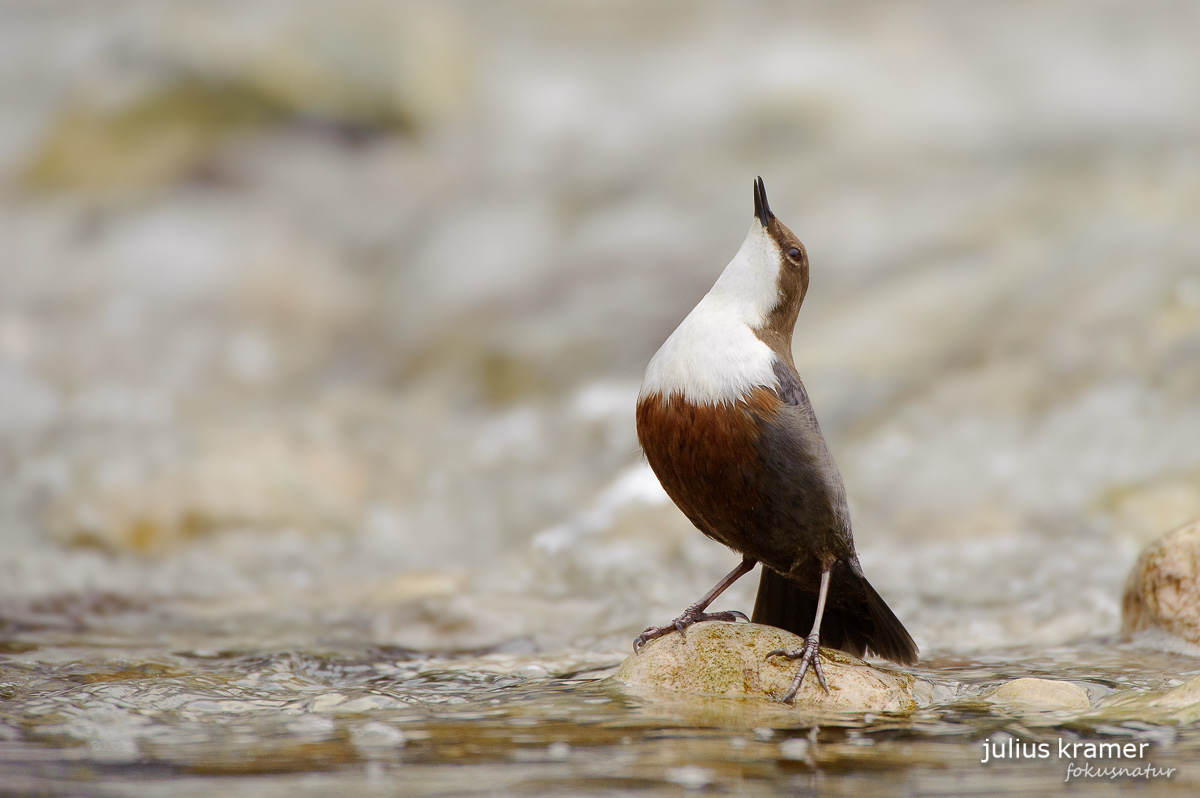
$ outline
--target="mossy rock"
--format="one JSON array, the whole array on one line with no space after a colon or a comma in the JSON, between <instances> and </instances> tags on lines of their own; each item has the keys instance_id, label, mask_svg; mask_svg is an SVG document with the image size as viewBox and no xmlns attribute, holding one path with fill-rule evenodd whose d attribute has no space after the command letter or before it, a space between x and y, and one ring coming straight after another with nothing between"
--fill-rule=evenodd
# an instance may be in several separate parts
<instances>
[{"instance_id":1,"label":"mossy rock","mask_svg":"<svg viewBox=\"0 0 1200 798\"><path fill-rule=\"evenodd\" d=\"M628 685L707 695L738 697L763 697L777 700L787 692L799 664L782 657L766 658L771 650L800 648L804 639L771 626L741 623L709 622L688 627L685 636L673 633L651 641L621 664L613 679ZM819 655L830 693L824 693L811 669L793 703L798 710L837 711L907 712L916 708L911 675L878 668L840 651L822 648Z\"/></svg>"}]
</instances>

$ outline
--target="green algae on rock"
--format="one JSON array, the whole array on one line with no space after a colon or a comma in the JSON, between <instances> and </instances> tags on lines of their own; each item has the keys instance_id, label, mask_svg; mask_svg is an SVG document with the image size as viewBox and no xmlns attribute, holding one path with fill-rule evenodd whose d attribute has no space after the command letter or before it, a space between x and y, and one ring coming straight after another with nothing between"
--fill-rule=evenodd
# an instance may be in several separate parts
<instances>
[{"instance_id":1,"label":"green algae on rock","mask_svg":"<svg viewBox=\"0 0 1200 798\"><path fill-rule=\"evenodd\" d=\"M671 634L651 641L621 664L613 679L625 684L707 695L777 698L785 693L794 676L798 664L781 657L766 657L773 650L799 648L803 641L798 636L776 628L757 624L709 622L690 626L685 635ZM913 692L914 676L877 668L843 652L822 647L820 654L829 689L827 695L810 672L795 699L796 709L839 711L907 712L917 707Z\"/></svg>"}]
</instances>

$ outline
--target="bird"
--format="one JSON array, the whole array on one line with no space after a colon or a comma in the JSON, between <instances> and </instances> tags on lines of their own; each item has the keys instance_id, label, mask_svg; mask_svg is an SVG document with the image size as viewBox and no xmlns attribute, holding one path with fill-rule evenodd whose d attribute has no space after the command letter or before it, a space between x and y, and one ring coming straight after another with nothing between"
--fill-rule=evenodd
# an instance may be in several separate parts
<instances>
[{"instance_id":1,"label":"bird","mask_svg":"<svg viewBox=\"0 0 1200 798\"><path fill-rule=\"evenodd\" d=\"M649 360L637 399L635 428L645 458L671 500L704 535L743 555L737 566L671 623L647 628L634 641L635 654L647 642L698 622L747 620L784 629L805 638L799 649L778 649L766 655L801 662L783 702L792 702L811 666L824 692L829 691L818 653L821 642L860 658L869 653L902 665L916 665L919 651L910 634L864 575L854 544L845 488L794 362L791 339L810 282L807 248L771 211L761 175L754 182L754 214L746 239L710 289ZM755 604L749 620L741 611L705 612L717 596L760 563L762 568Z\"/></svg>"}]
</instances>

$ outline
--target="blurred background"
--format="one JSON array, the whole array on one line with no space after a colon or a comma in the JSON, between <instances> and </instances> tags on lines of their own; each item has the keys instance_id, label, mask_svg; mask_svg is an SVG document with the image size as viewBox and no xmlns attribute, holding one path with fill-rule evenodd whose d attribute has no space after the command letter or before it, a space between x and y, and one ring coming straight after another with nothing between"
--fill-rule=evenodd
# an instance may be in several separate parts
<instances>
[{"instance_id":1,"label":"blurred background","mask_svg":"<svg viewBox=\"0 0 1200 798\"><path fill-rule=\"evenodd\" d=\"M751 180L762 174L775 212L806 242L814 271L795 337L795 358L846 480L863 567L927 653L1047 645L1116 633L1123 577L1143 544L1200 513L1200 66L1198 6L1171 2L550 2L70 2L5 2L0 14L0 627L127 640L250 640L300 646L347 640L443 651L507 645L511 651L625 653L638 630L673 617L735 564L737 556L700 536L667 501L639 456L632 409L644 364L735 253L752 219ZM726 605L750 609L755 579L743 580Z\"/></svg>"}]
</instances>

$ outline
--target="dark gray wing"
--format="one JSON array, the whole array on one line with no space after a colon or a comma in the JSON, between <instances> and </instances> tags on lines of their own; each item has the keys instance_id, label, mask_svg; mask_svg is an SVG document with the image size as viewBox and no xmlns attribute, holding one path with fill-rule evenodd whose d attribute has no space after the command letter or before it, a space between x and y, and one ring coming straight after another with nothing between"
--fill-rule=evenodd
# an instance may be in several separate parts
<instances>
[{"instance_id":1,"label":"dark gray wing","mask_svg":"<svg viewBox=\"0 0 1200 798\"><path fill-rule=\"evenodd\" d=\"M855 558L849 512L842 480L824 439L806 391L795 370L781 361L776 361L775 370L779 385L777 392L783 405L768 418L762 419L759 453L767 468L763 470L770 482L768 493L772 496L770 520L763 532L774 537L772 550L791 549L799 559L823 559L829 557L846 560ZM794 563L768 563L785 574L790 571Z\"/></svg>"},{"instance_id":2,"label":"dark gray wing","mask_svg":"<svg viewBox=\"0 0 1200 798\"><path fill-rule=\"evenodd\" d=\"M867 650L901 664L917 664L918 649L903 625L863 575L855 553L844 486L824 440L805 388L793 368L780 361L774 365L779 384L777 394L784 405L764 425L762 456L772 462L768 472L776 475L768 489L774 498L770 526L771 549L782 554L790 545L794 559L785 565L780 557L765 561L752 621L766 623L806 636L814 621L821 559L836 558L821 630L821 642L861 657Z\"/></svg>"}]
</instances>

